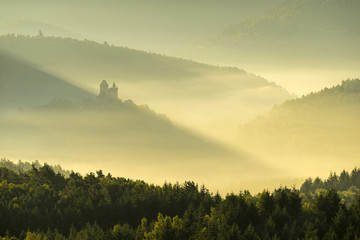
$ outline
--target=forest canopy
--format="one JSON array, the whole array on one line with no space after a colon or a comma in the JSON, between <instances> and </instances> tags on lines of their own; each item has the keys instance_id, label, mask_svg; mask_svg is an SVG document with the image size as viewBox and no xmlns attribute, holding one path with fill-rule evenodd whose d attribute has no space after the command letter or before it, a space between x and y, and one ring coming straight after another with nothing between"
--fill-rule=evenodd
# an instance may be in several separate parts
<instances>
[{"instance_id":1,"label":"forest canopy","mask_svg":"<svg viewBox=\"0 0 360 240\"><path fill-rule=\"evenodd\" d=\"M334 239L355 239L360 236L360 199L358 194L345 204L338 191L360 187L360 170L355 169L350 173L343 171L339 177L333 172L327 180L318 179L305 181L300 190L293 188L281 187L271 192L267 190L252 196L248 191L228 194L224 197L209 192L205 187L190 181L175 184L165 183L161 186L152 185L140 180L134 180L118 177L113 177L110 173L106 175L100 170L83 176L73 172L67 177L55 172L50 165L37 166L33 164L31 170L23 171L20 167L29 165L20 161L17 172L3 166L10 163L3 158L0 170L0 228L0 235L5 239ZM311 198L307 196L318 189L325 188Z\"/></svg>"}]
</instances>

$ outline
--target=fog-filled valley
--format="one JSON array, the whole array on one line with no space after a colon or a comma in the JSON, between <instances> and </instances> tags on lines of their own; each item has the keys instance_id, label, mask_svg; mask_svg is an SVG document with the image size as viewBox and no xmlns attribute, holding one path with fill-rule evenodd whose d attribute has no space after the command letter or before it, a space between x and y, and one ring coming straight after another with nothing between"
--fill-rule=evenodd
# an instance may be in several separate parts
<instances>
[{"instance_id":1,"label":"fog-filled valley","mask_svg":"<svg viewBox=\"0 0 360 240\"><path fill-rule=\"evenodd\" d=\"M48 72L97 95L99 82L104 78L111 82L116 81L119 86L120 97L133 99L137 103L150 105L155 111L168 115L174 121L187 127L198 130L202 133L229 142L236 138L235 132L240 120L244 121L254 114L271 108L273 104L278 104L292 97L286 90L258 76L233 67L219 67L176 58L138 51L126 48L106 45L88 41L80 41L60 38L42 37L17 37L9 35L0 37L0 48L17 58L21 58L33 64L42 70ZM53 97L66 98L66 95L62 96L57 95Z\"/></svg>"},{"instance_id":2,"label":"fog-filled valley","mask_svg":"<svg viewBox=\"0 0 360 240\"><path fill-rule=\"evenodd\" d=\"M249 150L250 152L255 151L269 161L269 163L289 167L289 171L294 170L311 174L325 175L332 169L350 168L357 165L359 160L359 148L360 144L359 131L359 126L360 114L359 110L360 96L360 79L355 79L351 80L349 79L331 88L326 88L318 92L312 93L297 99L291 100L276 106L270 111L257 116L239 128L239 145ZM257 150L261 148L261 152Z\"/></svg>"},{"instance_id":3,"label":"fog-filled valley","mask_svg":"<svg viewBox=\"0 0 360 240\"><path fill-rule=\"evenodd\" d=\"M250 188L255 191L261 190L263 185L272 186L284 181L294 183L302 179L297 176L282 175L273 180L273 174L282 170L268 166L246 149L237 145L237 130L240 123L254 114L270 109L273 104L278 104L293 97L284 89L259 76L231 67L219 67L171 57L86 41L40 36L36 37L7 35L0 37L1 59L1 67L7 70L0 73L0 81L2 88L1 102L0 106L2 110L1 129L5 137L2 143L4 147L3 154L12 159L37 159L55 164L60 163L64 166L84 173L96 168L108 169L119 168L114 173L130 177L141 178L158 183L191 179L206 183L211 189L225 192L235 188ZM99 87L101 76L119 85L120 100L115 99L116 104L111 100L108 107L99 96ZM44 111L33 110L46 106ZM142 107L138 109L139 102Z\"/></svg>"},{"instance_id":4,"label":"fog-filled valley","mask_svg":"<svg viewBox=\"0 0 360 240\"><path fill-rule=\"evenodd\" d=\"M254 158L247 154L230 150L225 146L175 125L165 116L157 114L146 106L137 106L131 100L112 102L105 101L100 98L89 98L80 103L59 99L51 101L49 104L26 110L21 111L11 116L4 117L0 121L2 153L10 158L31 159L40 159L55 164L61 162L62 166L71 169L75 169L83 173L89 172L97 168L121 176L147 180L161 185L165 180L173 182L193 179L199 182L205 182L212 187L220 187L218 182L228 183L228 187L241 173L243 180L249 178L254 179L256 175L264 174L270 168L257 162Z\"/></svg>"}]
</instances>

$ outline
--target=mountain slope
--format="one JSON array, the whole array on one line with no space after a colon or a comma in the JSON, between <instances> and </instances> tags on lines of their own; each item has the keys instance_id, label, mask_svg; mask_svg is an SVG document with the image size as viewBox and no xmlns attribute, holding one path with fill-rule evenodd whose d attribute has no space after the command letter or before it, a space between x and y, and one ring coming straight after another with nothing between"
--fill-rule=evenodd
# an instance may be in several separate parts
<instances>
[{"instance_id":1,"label":"mountain slope","mask_svg":"<svg viewBox=\"0 0 360 240\"><path fill-rule=\"evenodd\" d=\"M21 19L23 20L18 20L6 23L7 24L0 24L0 34L2 35L11 34L30 35L32 36L37 35L41 32L43 34L47 36L53 36L70 37L80 39L84 39L84 36L81 35L61 27L32 20L26 19Z\"/></svg>"},{"instance_id":2,"label":"mountain slope","mask_svg":"<svg viewBox=\"0 0 360 240\"><path fill-rule=\"evenodd\" d=\"M105 0L100 2L96 0L60 1L50 1L34 0L30 2L25 0L19 0L12 2L0 0L0 22L12 22L21 19L30 19L34 21L47 23L65 28L81 34L92 40L100 42L107 41L119 45L140 49L169 54L181 46L185 46L197 40L219 31L235 21L248 18L262 13L269 7L282 0L227 0L225 5L222 0L200 0L194 1L188 0L178 1L158 0L154 1L142 0L131 1L123 0L116 1L112 0ZM52 34L44 29L44 34L48 37ZM26 34L30 29L24 28L22 34ZM38 29L30 35L37 34Z\"/></svg>"},{"instance_id":3,"label":"mountain slope","mask_svg":"<svg viewBox=\"0 0 360 240\"><path fill-rule=\"evenodd\" d=\"M81 172L90 171L94 169L112 170L114 174L145 179L154 182L160 183L165 180L174 182L189 179L196 179L214 186L224 184L223 189L232 181L258 176L269 169L248 155L240 152L235 152L211 140L177 126L164 117L155 113L145 106L137 106L130 100L113 103L105 102L98 99L91 98L80 104L65 100L54 100L49 104L26 111L20 112L13 116L0 118L1 144L1 154L12 159L44 159L53 163L57 162Z\"/></svg>"},{"instance_id":4,"label":"mountain slope","mask_svg":"<svg viewBox=\"0 0 360 240\"><path fill-rule=\"evenodd\" d=\"M17 109L22 107L24 108L36 106L40 104L44 104L55 98L63 98L73 100L81 100L85 98L93 96L91 93L79 88L64 80L40 70L31 64L10 55L0 50L0 111Z\"/></svg>"},{"instance_id":5,"label":"mountain slope","mask_svg":"<svg viewBox=\"0 0 360 240\"><path fill-rule=\"evenodd\" d=\"M360 18L358 13L360 10L360 2L355 0L287 0L282 4L270 10L262 16L246 20L225 30L221 33L200 45L201 49L198 53L206 55L208 53L219 60L225 58L235 60L240 63L271 67L279 65L284 65L294 67L298 66L307 67L320 67L329 65L337 67L338 63L344 66L354 62L359 63L359 49L357 46L360 36L360 32L358 26L360 22Z\"/></svg>"},{"instance_id":6,"label":"mountain slope","mask_svg":"<svg viewBox=\"0 0 360 240\"><path fill-rule=\"evenodd\" d=\"M35 64L45 70L63 78L68 79L74 84L93 92L97 92L98 84L101 79L106 79L110 81L116 81L119 85L121 98L130 98L139 103L149 104L155 111L164 113L177 122L184 124L188 127L201 129L204 134L210 134L214 136L226 138L233 135L238 122L246 119L253 114L269 108L274 104L279 103L291 97L288 92L263 78L236 68L226 67L218 67L181 59L143 52L121 47L110 46L89 41L80 41L69 39L42 37L27 37L1 36L0 41L0 48L5 49L17 56Z\"/></svg>"},{"instance_id":7,"label":"mountain slope","mask_svg":"<svg viewBox=\"0 0 360 240\"><path fill-rule=\"evenodd\" d=\"M270 112L260 115L243 126L240 130L240 144L248 149L256 150L261 156L267 156L270 161L276 161L276 162L297 170L310 171L322 169L320 171L348 168L352 168L357 165L360 155L358 150L360 145L360 129L359 125L360 117L360 79L342 81L342 84L330 88L326 88L321 91L304 96L299 99L289 101L273 108ZM261 151L257 150L261 147Z\"/></svg>"}]
</instances>

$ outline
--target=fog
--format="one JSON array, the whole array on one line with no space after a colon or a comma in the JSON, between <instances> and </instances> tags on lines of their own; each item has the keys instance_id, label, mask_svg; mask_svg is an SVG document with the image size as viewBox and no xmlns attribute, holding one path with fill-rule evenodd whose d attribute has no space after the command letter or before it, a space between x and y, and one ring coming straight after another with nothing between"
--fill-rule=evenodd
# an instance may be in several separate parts
<instances>
[{"instance_id":1,"label":"fog","mask_svg":"<svg viewBox=\"0 0 360 240\"><path fill-rule=\"evenodd\" d=\"M241 1L225 0L169 1L161 0L111 1L4 1L0 0L0 146L0 157L26 161L39 160L84 173L101 169L114 175L146 180L151 183L157 183L193 180L206 185L213 191L227 192L248 189L255 192L281 185L299 186L305 177L327 176L330 171L349 170L357 166L359 141L358 89L354 80L347 86L326 90L346 79L360 77L359 19L360 3L354 0L301 0ZM118 85L119 95L116 104L99 102L99 85L103 79Z\"/></svg>"},{"instance_id":2,"label":"fog","mask_svg":"<svg viewBox=\"0 0 360 240\"><path fill-rule=\"evenodd\" d=\"M319 175L324 176L331 171L339 171L343 169L350 169L358 165L360 140L359 135L360 128L358 124L360 115L358 106L359 102L359 79L345 81L333 87L316 92L295 100L291 100L285 103L275 107L270 111L257 116L239 128L239 146L245 147L251 152L255 152L270 165L275 164L286 168L295 175L305 174L313 177Z\"/></svg>"},{"instance_id":3,"label":"fog","mask_svg":"<svg viewBox=\"0 0 360 240\"><path fill-rule=\"evenodd\" d=\"M230 190L231 182L248 181L266 173L271 167L262 164L250 155L239 150L234 151L219 143L208 139L176 125L165 117L158 115L145 106L137 106L129 100L122 102L104 102L98 98L91 98L79 104L63 100L55 100L47 105L20 112L10 117L1 118L0 122L2 154L13 160L17 159L45 161L52 164L59 163L65 168L77 170L83 174L100 169L115 175L150 181L161 185L165 180L173 182L192 179L205 184L214 191L220 190L225 193Z\"/></svg>"},{"instance_id":4,"label":"fog","mask_svg":"<svg viewBox=\"0 0 360 240\"><path fill-rule=\"evenodd\" d=\"M178 124L197 131L228 143L233 141L236 137L235 130L241 122L245 121L254 114L270 109L273 104L278 104L292 97L286 90L272 83L263 78L236 68L213 66L129 49L110 46L93 42L41 37L19 37L5 36L0 38L0 48L6 50L18 58L33 63L34 67L50 73L94 94L98 93L100 79L107 79L110 83L116 81L119 86L119 98L124 99L131 99L139 104L146 104L159 113L165 114ZM53 97L65 97L57 94Z\"/></svg>"},{"instance_id":5,"label":"fog","mask_svg":"<svg viewBox=\"0 0 360 240\"><path fill-rule=\"evenodd\" d=\"M338 84L340 80L348 79L350 77L356 78L360 76L360 71L353 69L321 69L289 69L282 71L264 70L258 74L262 76L267 79L276 81L276 83L285 88L290 92L300 97L309 93L319 91L325 87L329 88L333 86Z\"/></svg>"}]
</instances>

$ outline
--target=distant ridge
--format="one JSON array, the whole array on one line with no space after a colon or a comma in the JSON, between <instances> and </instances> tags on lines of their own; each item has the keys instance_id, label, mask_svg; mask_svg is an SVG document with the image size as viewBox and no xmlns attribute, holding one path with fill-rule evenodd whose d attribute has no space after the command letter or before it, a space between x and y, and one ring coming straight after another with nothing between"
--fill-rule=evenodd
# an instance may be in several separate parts
<instances>
[{"instance_id":1,"label":"distant ridge","mask_svg":"<svg viewBox=\"0 0 360 240\"><path fill-rule=\"evenodd\" d=\"M37 36L41 32L45 36L60 36L65 38L68 37L80 39L84 39L84 36L81 35L61 27L41 22L28 19L20 19L22 20L12 21L4 24L0 24L0 35L12 34L17 35L22 35Z\"/></svg>"},{"instance_id":2,"label":"distant ridge","mask_svg":"<svg viewBox=\"0 0 360 240\"><path fill-rule=\"evenodd\" d=\"M42 104L44 104L55 98L59 98L73 100L81 100L85 98L93 96L93 94L74 85L65 80L45 72L32 64L11 55L0 49L0 69L4 69L0 73L0 110L9 109L13 109L33 107Z\"/></svg>"},{"instance_id":3,"label":"distant ridge","mask_svg":"<svg viewBox=\"0 0 360 240\"><path fill-rule=\"evenodd\" d=\"M10 51L13 55L32 63L44 70L62 78L93 93L97 92L99 79L106 79L110 82L116 81L119 87L119 94L126 99L132 99L136 102L147 104L157 111L165 114L176 121L190 128L200 130L203 134L218 137L219 135L227 141L233 138L238 122L246 119L254 114L268 109L274 104L278 104L293 97L283 88L259 76L234 67L222 67L199 63L192 61L121 47L112 46L106 43L102 44L87 40L81 41L70 39L41 36L32 37L7 35L8 36L0 36L0 48ZM224 123L219 128L219 123Z\"/></svg>"},{"instance_id":4,"label":"distant ridge","mask_svg":"<svg viewBox=\"0 0 360 240\"><path fill-rule=\"evenodd\" d=\"M20 111L12 116L0 118L0 131L2 135L0 142L3 156L18 159L49 159L55 162L61 162L65 166L81 170L88 169L89 166L108 170L112 169L114 173L140 177L154 180L165 179L176 181L181 179L196 178L202 181L207 180L215 185L219 181L238 178L240 172L243 178L251 172L251 176L256 176L266 171L268 167L260 163L249 155L240 151L235 151L215 141L180 127L171 122L166 116L158 114L146 106L140 106L131 101L104 97L100 96L86 99L80 103L64 100L56 99L47 104L24 111ZM227 173L215 176L219 172Z\"/></svg>"},{"instance_id":5,"label":"distant ridge","mask_svg":"<svg viewBox=\"0 0 360 240\"><path fill-rule=\"evenodd\" d=\"M356 0L287 0L260 16L248 19L225 29L221 32L193 47L193 53L189 56L203 56L195 59L215 59L219 62L234 62L247 65L257 65L259 69L267 67L270 69L275 66L306 67L323 67L329 65L335 67L347 67L350 63L352 68L359 64L359 49L357 45L360 35L359 26L360 18L358 13L360 9L360 2Z\"/></svg>"},{"instance_id":6,"label":"distant ridge","mask_svg":"<svg viewBox=\"0 0 360 240\"><path fill-rule=\"evenodd\" d=\"M259 115L240 128L240 145L250 150L259 149L261 146L262 151L257 153L279 162L284 161L290 166L302 165L303 167L310 163L316 168L317 165L326 164L323 170L328 169L332 170L337 169L350 168L358 165L360 140L360 79L350 79L330 88L325 88L319 92L311 93L298 99L290 100L282 104L276 106L269 112Z\"/></svg>"}]
</instances>

